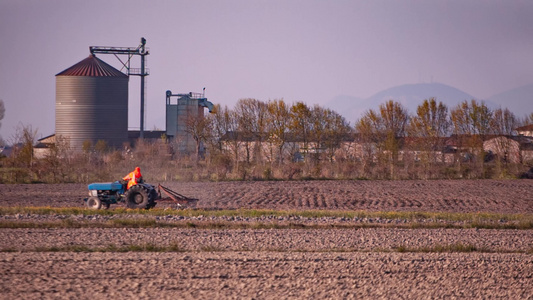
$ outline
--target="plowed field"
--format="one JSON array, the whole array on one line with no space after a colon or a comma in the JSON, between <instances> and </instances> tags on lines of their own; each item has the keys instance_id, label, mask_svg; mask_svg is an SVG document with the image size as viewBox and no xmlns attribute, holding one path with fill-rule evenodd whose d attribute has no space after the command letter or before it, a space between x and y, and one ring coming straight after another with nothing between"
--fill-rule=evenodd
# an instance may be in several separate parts
<instances>
[{"instance_id":1,"label":"plowed field","mask_svg":"<svg viewBox=\"0 0 533 300\"><path fill-rule=\"evenodd\" d=\"M285 209L307 210L312 209L343 210L402 211L475 212L514 213L533 213L533 180L437 180L433 181L304 181L282 182L227 182L161 183L183 195L200 199L196 207L203 208L230 209L234 208ZM81 206L88 193L87 186L83 184L63 184L49 185L37 184L35 185L0 185L0 206L50 206L54 207Z\"/></svg>"},{"instance_id":2,"label":"plowed field","mask_svg":"<svg viewBox=\"0 0 533 300\"><path fill-rule=\"evenodd\" d=\"M330 219L302 220L305 224L323 224L321 227L302 229L257 229L250 227L239 229L213 229L152 227L142 228L104 228L99 225L111 220L113 216L75 216L18 214L0 216L4 226L0 231L0 299L310 299L533 299L533 229L491 229L464 227L413 228L396 226L395 220L333 220L344 224L378 222L385 227L365 227L329 228ZM216 209L250 208L293 210L347 210L445 212L482 212L529 215L533 213L533 180L506 180L440 181L327 181L281 182L162 183L185 195L200 199L197 208ZM0 206L30 206L81 207L87 194L87 185L77 184L37 185L0 185ZM23 227L30 223L63 222L60 228ZM150 216L164 222L189 222L170 216ZM79 228L69 226L79 221L94 226ZM234 222L232 218L219 218L225 222ZM284 219L285 224L300 220ZM201 223L210 219L202 216ZM156 207L170 206L162 203Z\"/></svg>"}]
</instances>

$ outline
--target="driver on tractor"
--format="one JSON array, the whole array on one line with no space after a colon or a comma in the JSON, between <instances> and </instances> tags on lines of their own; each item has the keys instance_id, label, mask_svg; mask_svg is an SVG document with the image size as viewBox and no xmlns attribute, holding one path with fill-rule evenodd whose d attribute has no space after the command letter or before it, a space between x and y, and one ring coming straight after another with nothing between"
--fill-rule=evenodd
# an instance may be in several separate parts
<instances>
[{"instance_id":1,"label":"driver on tractor","mask_svg":"<svg viewBox=\"0 0 533 300\"><path fill-rule=\"evenodd\" d=\"M124 177L123 178L124 181L128 181L127 182L126 190L130 189L130 187L143 182L143 181L140 168L138 167L136 167L134 171L129 173L129 174Z\"/></svg>"}]
</instances>

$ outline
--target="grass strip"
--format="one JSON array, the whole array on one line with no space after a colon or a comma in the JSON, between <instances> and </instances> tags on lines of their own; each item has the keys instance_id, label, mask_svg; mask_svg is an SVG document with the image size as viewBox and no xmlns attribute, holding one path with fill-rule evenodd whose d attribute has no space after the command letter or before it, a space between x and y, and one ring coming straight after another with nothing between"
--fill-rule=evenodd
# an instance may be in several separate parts
<instances>
[{"instance_id":1,"label":"grass strip","mask_svg":"<svg viewBox=\"0 0 533 300\"><path fill-rule=\"evenodd\" d=\"M505 222L516 221L533 222L533 214L512 214L490 213L481 212L471 213L433 212L409 212L387 211L378 212L364 211L332 210L278 210L256 209L215 210L201 209L182 209L178 210L170 209L162 209L140 210L122 208L118 208L106 210L91 210L86 208L72 207L58 208L60 207L0 207L0 215L34 214L35 215L82 215L86 216L93 215L111 216L130 215L161 216L206 217L274 218L279 217L304 218L334 218L357 219L374 219L407 220L407 221L418 220L452 221L457 222Z\"/></svg>"},{"instance_id":2,"label":"grass strip","mask_svg":"<svg viewBox=\"0 0 533 300\"><path fill-rule=\"evenodd\" d=\"M192 220L170 221L163 221L150 218L136 218L132 219L125 218L121 219L113 219L104 221L94 220L80 220L66 219L55 221L50 221L0 220L0 228L10 229L23 228L179 228L213 230L236 229L301 229L305 230L318 229L352 229L379 228L418 229L437 229L441 228L450 229L470 229L529 230L533 229L533 222L529 221L506 223L487 222L463 223L425 222L414 221L403 223L379 223L355 222L316 224L310 224L294 222L280 221L271 222L253 221L248 222L238 221L196 221Z\"/></svg>"},{"instance_id":3,"label":"grass strip","mask_svg":"<svg viewBox=\"0 0 533 300\"><path fill-rule=\"evenodd\" d=\"M406 252L413 253L411 252L422 253L431 253L438 252L436 253L449 252L458 252L462 253L475 252L499 252L495 250L491 250L487 248L479 248L474 245L470 244L456 243L457 244L443 245L438 244L431 247L410 247L403 245L393 248L398 252L402 252L400 253Z\"/></svg>"},{"instance_id":4,"label":"grass strip","mask_svg":"<svg viewBox=\"0 0 533 300\"><path fill-rule=\"evenodd\" d=\"M37 247L33 250L23 251L21 252L185 252L185 250L180 247L176 244L165 246L156 245L151 243L145 244L133 244L122 246L118 246L111 244L107 246L101 247L91 247L83 245L54 246L50 247ZM12 250L7 252L13 252Z\"/></svg>"}]
</instances>

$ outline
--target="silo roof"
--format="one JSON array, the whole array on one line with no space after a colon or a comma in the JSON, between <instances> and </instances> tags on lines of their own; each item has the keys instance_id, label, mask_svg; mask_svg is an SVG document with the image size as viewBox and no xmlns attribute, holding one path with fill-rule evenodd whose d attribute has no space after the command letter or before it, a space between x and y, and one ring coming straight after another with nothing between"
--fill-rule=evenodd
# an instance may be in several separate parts
<instances>
[{"instance_id":1,"label":"silo roof","mask_svg":"<svg viewBox=\"0 0 533 300\"><path fill-rule=\"evenodd\" d=\"M74 65L55 75L58 76L78 76L101 77L126 77L128 76L95 56L91 54L90 56Z\"/></svg>"}]
</instances>

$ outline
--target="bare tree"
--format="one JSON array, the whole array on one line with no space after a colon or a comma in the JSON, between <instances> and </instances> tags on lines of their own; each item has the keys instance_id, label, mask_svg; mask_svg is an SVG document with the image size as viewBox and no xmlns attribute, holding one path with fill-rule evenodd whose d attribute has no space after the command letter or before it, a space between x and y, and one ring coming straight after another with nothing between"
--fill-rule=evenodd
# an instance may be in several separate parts
<instances>
[{"instance_id":1,"label":"bare tree","mask_svg":"<svg viewBox=\"0 0 533 300\"><path fill-rule=\"evenodd\" d=\"M451 126L448 114L448 109L446 105L441 102L437 102L435 98L425 99L422 104L418 106L416 115L411 118L410 123L410 133L415 136L432 138L433 137L444 137L449 135L449 131Z\"/></svg>"},{"instance_id":2,"label":"bare tree","mask_svg":"<svg viewBox=\"0 0 533 300\"><path fill-rule=\"evenodd\" d=\"M378 157L382 156L388 162L391 179L394 175L394 164L397 162L398 158L400 144L399 143L400 139L405 136L409 117L407 110L398 102L390 100L379 106L379 113L373 110L367 111L361 119L356 124L356 129L369 152L371 156L377 155ZM378 152L373 152L374 148Z\"/></svg>"},{"instance_id":3,"label":"bare tree","mask_svg":"<svg viewBox=\"0 0 533 300\"><path fill-rule=\"evenodd\" d=\"M314 143L314 148L311 154L317 164L324 149L324 142L326 138L326 129L327 125L328 111L316 104L311 110L310 115L310 140Z\"/></svg>"},{"instance_id":4,"label":"bare tree","mask_svg":"<svg viewBox=\"0 0 533 300\"><path fill-rule=\"evenodd\" d=\"M493 114L490 125L492 132L497 135L504 135L509 136L514 134L515 130L519 125L519 122L515 115L507 108L504 109L500 108L494 111Z\"/></svg>"},{"instance_id":5,"label":"bare tree","mask_svg":"<svg viewBox=\"0 0 533 300\"><path fill-rule=\"evenodd\" d=\"M20 124L17 128L15 134L13 138L13 144L16 151L15 158L17 162L23 166L30 168L33 166L34 160L34 153L33 151L36 140L37 133L37 129L33 129L31 125Z\"/></svg>"},{"instance_id":6,"label":"bare tree","mask_svg":"<svg viewBox=\"0 0 533 300\"><path fill-rule=\"evenodd\" d=\"M210 146L211 150L214 150L220 153L223 149L222 137L232 130L231 122L229 117L230 111L227 106L223 107L217 104L214 109L214 113L209 114L206 117L211 125L211 129L212 131L208 143Z\"/></svg>"},{"instance_id":7,"label":"bare tree","mask_svg":"<svg viewBox=\"0 0 533 300\"><path fill-rule=\"evenodd\" d=\"M278 100L274 100L267 103L268 112L269 136L270 141L277 145L278 155L278 161L281 165L283 163L284 155L284 150L288 137L288 131L290 124L290 109L282 99Z\"/></svg>"},{"instance_id":8,"label":"bare tree","mask_svg":"<svg viewBox=\"0 0 533 300\"><path fill-rule=\"evenodd\" d=\"M249 163L252 157L257 161L262 161L261 144L266 137L267 119L267 106L264 102L254 99L240 99L236 105L235 111L240 133L241 131L245 141L246 155L246 161Z\"/></svg>"},{"instance_id":9,"label":"bare tree","mask_svg":"<svg viewBox=\"0 0 533 300\"><path fill-rule=\"evenodd\" d=\"M384 141L385 143L386 132L384 124L382 119L376 111L371 109L364 113L363 117L356 122L355 127L356 132L359 134L360 140L363 144L363 156L371 160L378 154L376 153L383 151Z\"/></svg>"},{"instance_id":10,"label":"bare tree","mask_svg":"<svg viewBox=\"0 0 533 300\"><path fill-rule=\"evenodd\" d=\"M408 130L409 134L413 139L414 146L423 150L425 155L422 158L428 163L436 162L438 158L434 153L444 148L444 143L443 139L450 134L451 123L449 119L448 109L446 105L441 102L437 102L435 98L425 99L422 104L417 107L417 111L415 116L411 117Z\"/></svg>"},{"instance_id":11,"label":"bare tree","mask_svg":"<svg viewBox=\"0 0 533 300\"><path fill-rule=\"evenodd\" d=\"M514 159L510 157L513 152L519 153L519 146L515 146L519 143L511 138L519 124L518 120L514 114L509 109L505 108L505 109L500 108L494 111L491 121L491 129L492 133L498 136L492 140L494 144L496 155L499 156L499 161L503 162L506 164L511 161L519 161L519 155Z\"/></svg>"},{"instance_id":12,"label":"bare tree","mask_svg":"<svg viewBox=\"0 0 533 300\"><path fill-rule=\"evenodd\" d=\"M406 128L409 118L408 112L401 103L390 100L385 103L380 105L379 110L384 123L385 128L388 134L395 137L401 137L405 136Z\"/></svg>"},{"instance_id":13,"label":"bare tree","mask_svg":"<svg viewBox=\"0 0 533 300\"><path fill-rule=\"evenodd\" d=\"M311 124L311 111L309 107L305 103L301 102L297 102L291 106L290 111L290 116L291 120L290 122L289 129L296 139L301 139L303 143L303 148L308 148L309 138L310 140Z\"/></svg>"},{"instance_id":14,"label":"bare tree","mask_svg":"<svg viewBox=\"0 0 533 300\"><path fill-rule=\"evenodd\" d=\"M228 137L229 142L231 150L232 150L235 163L235 167L238 168L239 157L240 153L240 149L243 142L243 136L239 126L238 121L237 113L234 111L228 110L224 115L225 122L228 127L228 133L232 133Z\"/></svg>"},{"instance_id":15,"label":"bare tree","mask_svg":"<svg viewBox=\"0 0 533 300\"><path fill-rule=\"evenodd\" d=\"M39 175L42 179L49 177L52 182L57 183L64 182L67 177L72 173L74 173L75 166L72 166L70 160L71 153L70 144L68 139L61 136L55 136L55 143L50 145L48 154L41 160L42 169Z\"/></svg>"},{"instance_id":16,"label":"bare tree","mask_svg":"<svg viewBox=\"0 0 533 300\"><path fill-rule=\"evenodd\" d=\"M459 147L466 147L471 149L475 152L482 153L482 145L487 135L491 133L491 122L493 114L483 101L479 102L473 99L469 102L465 100L461 103L451 110L451 119L453 126L453 131L457 136Z\"/></svg>"},{"instance_id":17,"label":"bare tree","mask_svg":"<svg viewBox=\"0 0 533 300\"><path fill-rule=\"evenodd\" d=\"M193 117L186 120L186 127L185 131L192 136L196 143L196 149L195 153L197 162L199 161L202 154L202 143L207 141L211 134L211 128L212 130L210 119L205 117Z\"/></svg>"},{"instance_id":18,"label":"bare tree","mask_svg":"<svg viewBox=\"0 0 533 300\"><path fill-rule=\"evenodd\" d=\"M493 113L483 101L479 102L473 99L469 102L465 100L457 106L451 111L451 118L452 120L454 133L459 134L480 136L482 138L491 132L491 121Z\"/></svg>"},{"instance_id":19,"label":"bare tree","mask_svg":"<svg viewBox=\"0 0 533 300\"><path fill-rule=\"evenodd\" d=\"M485 154L483 148L483 143L491 132L491 122L493 113L486 105L483 101L479 102L473 99L470 102L464 101L451 110L451 119L453 126L453 130L457 144L458 151L456 159L459 163L459 168L462 164L462 161L467 162L472 162L473 169L469 167L460 169L464 177L472 176L477 177L482 176L485 168L484 164L485 160Z\"/></svg>"},{"instance_id":20,"label":"bare tree","mask_svg":"<svg viewBox=\"0 0 533 300\"><path fill-rule=\"evenodd\" d=\"M342 142L350 138L350 135L352 132L350 125L343 116L332 110L326 108L324 118L325 116L325 139L324 143L326 147L329 160L332 161L335 157L336 150L340 148Z\"/></svg>"}]
</instances>

